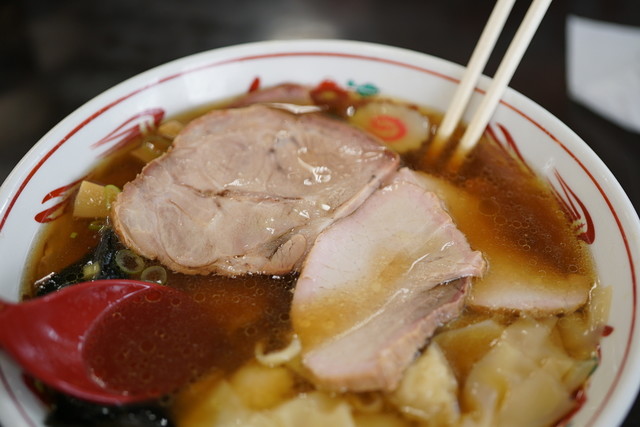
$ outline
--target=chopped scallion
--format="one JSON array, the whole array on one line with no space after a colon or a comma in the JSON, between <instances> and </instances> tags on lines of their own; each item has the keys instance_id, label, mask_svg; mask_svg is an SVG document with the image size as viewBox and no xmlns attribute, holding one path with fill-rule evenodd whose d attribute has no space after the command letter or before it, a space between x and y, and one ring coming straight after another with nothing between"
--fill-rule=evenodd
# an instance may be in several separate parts
<instances>
[{"instance_id":1,"label":"chopped scallion","mask_svg":"<svg viewBox=\"0 0 640 427\"><path fill-rule=\"evenodd\" d=\"M84 266L83 267L83 279L86 280L91 280L98 276L101 270L100 265L101 264L90 262Z\"/></svg>"},{"instance_id":2,"label":"chopped scallion","mask_svg":"<svg viewBox=\"0 0 640 427\"><path fill-rule=\"evenodd\" d=\"M145 264L143 259L139 256L130 250L126 249L122 249L117 252L115 258L116 263L119 268L124 272L128 274L135 274L141 272L143 269Z\"/></svg>"},{"instance_id":3,"label":"chopped scallion","mask_svg":"<svg viewBox=\"0 0 640 427\"><path fill-rule=\"evenodd\" d=\"M106 225L104 221L100 220L94 220L96 221L92 221L88 226L89 230L94 231L99 231Z\"/></svg>"},{"instance_id":4,"label":"chopped scallion","mask_svg":"<svg viewBox=\"0 0 640 427\"><path fill-rule=\"evenodd\" d=\"M147 268L142 272L141 276L141 280L151 282L157 283L162 285L166 284L167 280L167 271L161 266L157 265L155 266L151 266Z\"/></svg>"},{"instance_id":5,"label":"chopped scallion","mask_svg":"<svg viewBox=\"0 0 640 427\"><path fill-rule=\"evenodd\" d=\"M121 191L117 186L109 184L104 187L104 196L105 204L107 209L110 209L111 207L112 202L114 202L117 196Z\"/></svg>"}]
</instances>

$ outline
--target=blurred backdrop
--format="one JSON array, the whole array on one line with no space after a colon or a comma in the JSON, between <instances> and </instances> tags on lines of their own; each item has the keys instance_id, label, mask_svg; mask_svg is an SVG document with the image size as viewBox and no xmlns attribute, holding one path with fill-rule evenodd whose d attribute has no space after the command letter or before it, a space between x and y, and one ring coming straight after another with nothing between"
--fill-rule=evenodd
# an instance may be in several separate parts
<instances>
[{"instance_id":1,"label":"blurred backdrop","mask_svg":"<svg viewBox=\"0 0 640 427\"><path fill-rule=\"evenodd\" d=\"M0 0L0 183L19 160L46 131L79 106L106 89L140 72L173 59L209 49L251 41L294 38L338 38L377 42L421 51L461 64L466 63L494 4L494 0L233 0L118 0L98 1L76 0ZM640 135L617 126L570 99L567 93L566 66L566 24L568 16L573 15L640 28L640 0L554 0L544 20L514 77L511 86L549 110L582 137L601 157L621 183L637 209L640 205ZM518 0L485 74L492 75L529 3L525 0ZM640 407L637 403L624 426L640 426Z\"/></svg>"}]
</instances>

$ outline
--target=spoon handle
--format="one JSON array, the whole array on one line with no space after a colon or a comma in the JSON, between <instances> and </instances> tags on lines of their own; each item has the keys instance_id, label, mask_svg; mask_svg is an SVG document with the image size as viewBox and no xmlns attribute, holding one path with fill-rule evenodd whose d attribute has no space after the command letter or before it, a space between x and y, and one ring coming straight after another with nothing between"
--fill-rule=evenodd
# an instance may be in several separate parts
<instances>
[{"instance_id":1,"label":"spoon handle","mask_svg":"<svg viewBox=\"0 0 640 427\"><path fill-rule=\"evenodd\" d=\"M7 325L8 323L9 313L11 312L10 308L11 308L15 305L0 299L0 348L4 348L5 337L6 335L5 329L9 327Z\"/></svg>"},{"instance_id":2,"label":"spoon handle","mask_svg":"<svg viewBox=\"0 0 640 427\"><path fill-rule=\"evenodd\" d=\"M8 310L9 308L13 306L13 304L0 299L0 320L2 315L2 314ZM1 325L3 323L1 322L0 322Z\"/></svg>"}]
</instances>

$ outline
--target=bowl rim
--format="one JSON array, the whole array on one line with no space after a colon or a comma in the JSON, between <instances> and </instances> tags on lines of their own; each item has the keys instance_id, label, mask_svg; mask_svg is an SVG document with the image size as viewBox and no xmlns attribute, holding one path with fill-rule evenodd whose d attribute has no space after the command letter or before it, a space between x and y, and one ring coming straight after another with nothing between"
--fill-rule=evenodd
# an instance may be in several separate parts
<instances>
[{"instance_id":1,"label":"bowl rim","mask_svg":"<svg viewBox=\"0 0 640 427\"><path fill-rule=\"evenodd\" d=\"M50 156L83 127L119 103L141 92L186 74L204 69L234 62L273 57L296 56L336 56L369 60L418 70L457 83L465 67L432 55L398 47L363 41L310 39L306 40L274 40L246 43L212 49L173 60L136 75L108 89L80 106L51 129L33 146L14 168L0 187L0 197L6 193L11 195L10 199L0 198L0 235L15 203L31 179ZM543 131L570 155L588 175L606 202L623 237L632 272L633 288L633 317L622 364L612 385L591 418L590 425L602 418L609 418L620 423L628 412L640 387L640 365L630 363L630 354L640 354L640 340L633 339L637 322L637 281L635 267L640 265L640 261L633 259L632 248L638 245L638 235L627 236L621 221L625 222L636 231L640 230L640 222L636 211L620 185L608 168L586 143L566 125L541 106L513 89L508 88L500 103L520 115ZM577 141L582 157L587 156L601 175L599 179L614 187L614 192L606 193L596 178L572 150L560 140L568 138ZM448 72L440 72L417 65L426 58ZM558 132L565 136L559 138L538 122L554 121ZM476 91L482 93L490 80L487 76L482 76L480 84ZM51 139L53 134L71 128L54 145ZM8 390L8 384L0 368L0 382ZM537 121L522 110L534 111L533 116L542 118ZM626 215L622 220L618 214L618 209ZM515 103L524 105L523 109L518 108ZM620 208L614 210L614 204ZM636 393L627 393L631 389ZM394 59L388 58L391 53Z\"/></svg>"}]
</instances>

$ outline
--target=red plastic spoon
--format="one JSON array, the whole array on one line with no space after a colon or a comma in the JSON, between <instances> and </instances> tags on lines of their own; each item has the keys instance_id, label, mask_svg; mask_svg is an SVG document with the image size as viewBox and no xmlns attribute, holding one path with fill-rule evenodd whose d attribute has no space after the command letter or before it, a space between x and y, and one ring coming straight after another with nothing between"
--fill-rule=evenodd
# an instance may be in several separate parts
<instances>
[{"instance_id":1,"label":"red plastic spoon","mask_svg":"<svg viewBox=\"0 0 640 427\"><path fill-rule=\"evenodd\" d=\"M122 404L152 399L173 391L202 373L211 365L216 349L215 329L210 316L188 295L175 289L150 283L127 280L102 280L73 285L46 296L17 304L12 304L0 301L0 346L16 360L28 373L54 388L82 399L105 404Z\"/></svg>"}]
</instances>

